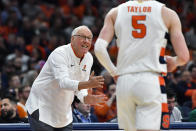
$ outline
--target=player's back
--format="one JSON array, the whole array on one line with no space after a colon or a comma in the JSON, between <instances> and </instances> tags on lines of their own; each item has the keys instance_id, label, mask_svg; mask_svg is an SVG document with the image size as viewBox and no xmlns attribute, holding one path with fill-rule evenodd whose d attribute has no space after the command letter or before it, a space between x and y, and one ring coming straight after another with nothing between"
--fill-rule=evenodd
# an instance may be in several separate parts
<instances>
[{"instance_id":1,"label":"player's back","mask_svg":"<svg viewBox=\"0 0 196 131\"><path fill-rule=\"evenodd\" d=\"M164 5L156 1L145 1L141 2L135 1L128 1L118 7L118 12L115 23L115 31L117 38L117 45L119 48L117 63L118 75L121 75L129 73L142 72L149 72L147 71L156 72L167 72L166 65L163 59L164 51L167 41L165 37L166 33L168 30L163 21L161 13L162 8Z\"/></svg>"}]
</instances>

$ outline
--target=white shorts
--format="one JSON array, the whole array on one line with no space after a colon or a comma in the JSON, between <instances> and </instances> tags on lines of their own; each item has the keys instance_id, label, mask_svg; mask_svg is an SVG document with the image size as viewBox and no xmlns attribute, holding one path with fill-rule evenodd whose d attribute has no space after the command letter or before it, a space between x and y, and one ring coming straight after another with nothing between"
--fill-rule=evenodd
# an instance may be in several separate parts
<instances>
[{"instance_id":1,"label":"white shorts","mask_svg":"<svg viewBox=\"0 0 196 131\"><path fill-rule=\"evenodd\" d=\"M145 73L137 73L124 75L119 77L117 83L117 87L116 91L117 95L117 108L118 116L119 128L124 129L127 131L133 131L137 129L144 130L144 129L149 130L160 130L161 118L161 114L162 110L161 108L162 98L159 80L159 74L147 72Z\"/></svg>"}]
</instances>

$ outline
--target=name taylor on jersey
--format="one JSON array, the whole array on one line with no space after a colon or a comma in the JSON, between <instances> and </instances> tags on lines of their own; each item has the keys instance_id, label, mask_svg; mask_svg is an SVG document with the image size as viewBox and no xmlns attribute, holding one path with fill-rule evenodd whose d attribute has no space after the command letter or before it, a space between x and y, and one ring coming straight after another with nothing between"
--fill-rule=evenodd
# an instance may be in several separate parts
<instances>
[{"instance_id":1,"label":"name taylor on jersey","mask_svg":"<svg viewBox=\"0 0 196 131\"><path fill-rule=\"evenodd\" d=\"M127 6L128 12L133 12L137 13L140 12L138 13L145 12L150 13L151 11L151 7L149 6Z\"/></svg>"}]
</instances>

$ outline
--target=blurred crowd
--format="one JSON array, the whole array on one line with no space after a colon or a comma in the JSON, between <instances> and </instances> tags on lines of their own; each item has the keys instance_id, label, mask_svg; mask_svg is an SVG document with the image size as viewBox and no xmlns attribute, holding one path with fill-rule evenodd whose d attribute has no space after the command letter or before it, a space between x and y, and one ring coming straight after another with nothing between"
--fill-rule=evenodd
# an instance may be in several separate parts
<instances>
[{"instance_id":1,"label":"blurred crowd","mask_svg":"<svg viewBox=\"0 0 196 131\"><path fill-rule=\"evenodd\" d=\"M128 1L126 0L47 0L1 0L0 3L0 97L1 103L0 122L26 122L27 114L26 110L24 106L29 94L33 82L43 66L47 58L54 49L59 46L64 45L69 43L72 30L79 25L86 25L93 31L93 45L96 40L103 24L106 13L113 7L115 7L121 3ZM182 120L187 121L196 121L196 40L196 0L174 0L168 1L162 0L158 0L177 12L181 20L183 33L190 51L191 59L187 65L179 68L174 72L168 74L165 78L167 88L176 93L176 97L175 106L180 109L182 116ZM101 94L105 94L108 98L107 103L97 106L86 105L75 99L73 105L73 110L74 122L116 122L116 111L115 84L112 78L108 73L95 58L92 44L91 52L94 57L94 62L92 70L94 70L96 75L103 75L105 79L104 89L95 89L90 93ZM108 49L113 62L116 63L116 59L118 50L114 38ZM169 40L166 52L169 55L173 55L173 50Z\"/></svg>"}]
</instances>

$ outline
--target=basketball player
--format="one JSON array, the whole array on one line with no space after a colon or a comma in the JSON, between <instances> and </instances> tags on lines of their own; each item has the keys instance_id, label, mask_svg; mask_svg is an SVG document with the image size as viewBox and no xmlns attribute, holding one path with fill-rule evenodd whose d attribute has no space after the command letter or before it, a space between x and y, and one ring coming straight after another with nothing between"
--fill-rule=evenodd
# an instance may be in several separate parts
<instances>
[{"instance_id":1,"label":"basketball player","mask_svg":"<svg viewBox=\"0 0 196 131\"><path fill-rule=\"evenodd\" d=\"M26 107L29 114L28 116L30 125L33 131L72 131L72 110L71 105L73 101L75 94L81 102L89 104L94 104L104 102L105 98L104 96L96 95L91 95L87 93L87 89L92 88L102 88L104 81L103 76L93 76L93 74L89 77L93 61L92 55L88 52L91 46L92 39L93 35L89 28L85 26L79 26L73 30L71 38L71 43L57 48L51 53L48 59L42 69L40 73L33 83L29 97L26 103Z\"/></svg>"},{"instance_id":2,"label":"basketball player","mask_svg":"<svg viewBox=\"0 0 196 131\"><path fill-rule=\"evenodd\" d=\"M172 10L164 6L165 5L154 0L134 0L122 4L117 7L110 10L105 17L104 25L95 44L95 53L100 62L116 80L118 76L117 85L117 106L119 127L124 129L127 131L156 131L160 130L160 124L164 128L169 128L169 119L167 103L164 87L164 79L160 75L174 70L177 66L181 66L187 63L189 59L189 53L181 29L181 23L176 13ZM117 37L117 45L119 49L116 68L112 62L106 49L113 38L114 32ZM164 56L165 49L167 41L165 37L166 33L170 33L171 41L176 54L176 56ZM163 119L161 124L161 114ZM165 113L162 116L161 111Z\"/></svg>"}]
</instances>

